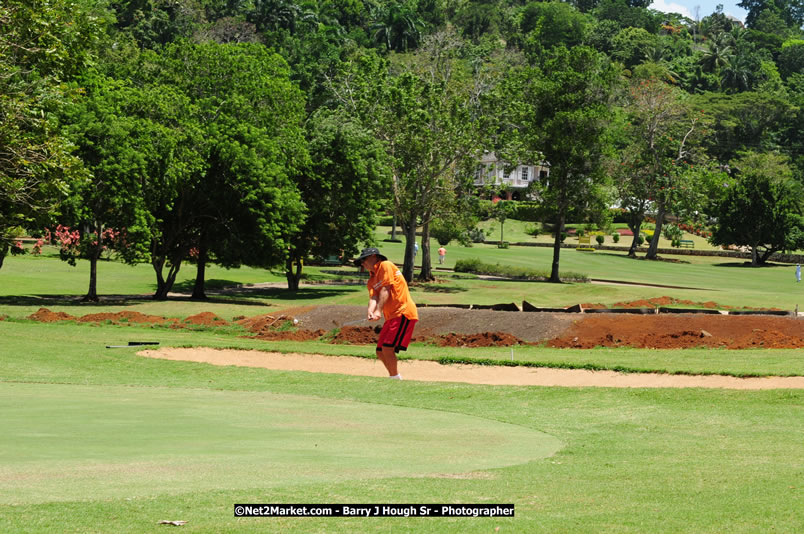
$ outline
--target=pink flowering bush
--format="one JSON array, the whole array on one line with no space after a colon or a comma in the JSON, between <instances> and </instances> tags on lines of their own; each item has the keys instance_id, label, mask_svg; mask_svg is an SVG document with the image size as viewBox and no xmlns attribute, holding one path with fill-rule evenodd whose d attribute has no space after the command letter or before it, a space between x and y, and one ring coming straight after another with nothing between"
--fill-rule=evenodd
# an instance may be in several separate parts
<instances>
[{"instance_id":1,"label":"pink flowering bush","mask_svg":"<svg viewBox=\"0 0 804 534\"><path fill-rule=\"evenodd\" d=\"M58 225L54 230L46 230L46 240L58 246L61 258L74 266L76 258L112 250L125 245L125 229L119 230L108 228L103 230L99 235L95 230L84 234L79 230L62 225Z\"/></svg>"}]
</instances>

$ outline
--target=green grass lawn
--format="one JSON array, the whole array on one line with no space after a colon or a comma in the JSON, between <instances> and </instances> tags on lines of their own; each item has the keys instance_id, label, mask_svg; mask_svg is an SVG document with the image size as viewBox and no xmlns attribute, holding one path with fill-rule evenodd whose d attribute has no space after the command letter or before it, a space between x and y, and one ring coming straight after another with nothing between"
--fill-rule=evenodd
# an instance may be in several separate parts
<instances>
[{"instance_id":1,"label":"green grass lawn","mask_svg":"<svg viewBox=\"0 0 804 534\"><path fill-rule=\"evenodd\" d=\"M231 343L231 337L215 332L187 332L73 324L37 325L0 321L0 405L5 408L0 465L0 529L4 532L152 532L159 520L186 520L188 532L258 531L381 532L398 529L421 532L566 532L797 532L803 524L798 489L803 461L802 391L630 390L588 388L493 387L458 384L399 382L382 379L205 365L138 358L132 349L104 349L104 343L157 335L168 345L193 340L203 345ZM236 503L515 503L515 519L234 519L231 508Z\"/></svg>"},{"instance_id":2,"label":"green grass lawn","mask_svg":"<svg viewBox=\"0 0 804 534\"><path fill-rule=\"evenodd\" d=\"M154 532L160 520L184 520L187 532L746 532L800 532L804 527L800 488L804 461L804 393L800 390L760 391L517 387L417 382L156 360L136 356L136 349L105 349L105 345L152 339L164 346L214 346L369 356L372 348L321 343L269 343L240 337L237 328L187 330L74 323L39 324L23 319L41 305L75 315L129 309L178 318L209 310L227 319L311 304L365 304L365 289L358 285L314 286L294 294L275 288L237 292L203 303L177 299L161 302L131 297L153 291L151 267L102 263L100 293L123 296L99 306L75 302L86 289L86 263L73 268L52 258L13 257L0 269L0 313L10 317L0 322L0 405L4 417L0 443L0 532ZM514 302L524 299L542 305L621 301L665 295L737 306L792 308L798 300L790 268L746 269L723 259L690 259L688 263L644 262L610 254L587 254L562 250L562 268L602 278L703 288L682 290L646 287L498 281L440 274L440 283L413 286L417 302ZM515 362L534 365L743 375L804 374L801 351L758 350L735 351L604 349L586 351L515 347ZM517 517L502 519L403 519L233 518L233 504L244 503L515 503ZM448 262L475 255L488 262L549 266L549 248L448 247ZM408 357L509 361L510 348L440 349L417 344ZM282 280L281 274L255 269L214 271L209 277L230 285ZM401 245L381 243L383 251L401 264ZM326 269L310 268L311 279L338 278ZM195 270L182 270L183 283L189 285Z\"/></svg>"}]
</instances>

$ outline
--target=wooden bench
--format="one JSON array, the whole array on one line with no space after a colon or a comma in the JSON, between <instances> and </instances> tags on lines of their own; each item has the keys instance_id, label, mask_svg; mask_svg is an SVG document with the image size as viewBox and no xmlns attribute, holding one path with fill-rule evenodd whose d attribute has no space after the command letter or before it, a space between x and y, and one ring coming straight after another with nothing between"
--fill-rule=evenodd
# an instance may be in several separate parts
<instances>
[{"instance_id":1,"label":"wooden bench","mask_svg":"<svg viewBox=\"0 0 804 534\"><path fill-rule=\"evenodd\" d=\"M591 244L590 236L582 236L577 238L579 242L576 248L577 251L595 251L595 248L592 247Z\"/></svg>"},{"instance_id":2,"label":"wooden bench","mask_svg":"<svg viewBox=\"0 0 804 534\"><path fill-rule=\"evenodd\" d=\"M690 240L680 240L679 243L679 247L682 248L694 248L694 241Z\"/></svg>"},{"instance_id":3,"label":"wooden bench","mask_svg":"<svg viewBox=\"0 0 804 534\"><path fill-rule=\"evenodd\" d=\"M323 259L322 264L328 266L343 265L343 261L341 259L338 255L330 255Z\"/></svg>"}]
</instances>

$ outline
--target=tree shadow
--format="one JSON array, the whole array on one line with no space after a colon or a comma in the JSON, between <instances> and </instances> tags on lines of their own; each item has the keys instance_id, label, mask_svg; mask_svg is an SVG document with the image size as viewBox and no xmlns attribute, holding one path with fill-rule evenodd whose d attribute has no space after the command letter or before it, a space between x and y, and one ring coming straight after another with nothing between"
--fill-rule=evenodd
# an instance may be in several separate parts
<instances>
[{"instance_id":1,"label":"tree shadow","mask_svg":"<svg viewBox=\"0 0 804 534\"><path fill-rule=\"evenodd\" d=\"M735 268L750 268L754 269L759 268L795 268L795 266L791 264L775 263L768 262L764 264L760 264L756 266L752 266L750 261L743 261L739 262L717 263L712 265L716 267Z\"/></svg>"},{"instance_id":2,"label":"tree shadow","mask_svg":"<svg viewBox=\"0 0 804 534\"><path fill-rule=\"evenodd\" d=\"M643 255L639 256L629 256L626 254L617 254L610 252L603 252L599 251L594 253L611 257L627 260L648 261L655 261L653 260L648 260L644 255L644 250ZM691 264L691 262L687 260L683 260L675 258L670 258L658 256L656 261L663 262L683 264Z\"/></svg>"},{"instance_id":3,"label":"tree shadow","mask_svg":"<svg viewBox=\"0 0 804 534\"><path fill-rule=\"evenodd\" d=\"M265 299L284 301L315 300L339 296L356 290L349 288L335 288L330 286L326 288L301 288L294 293L286 288L263 288L241 287L218 290L211 290L206 299L192 299L190 294L170 295L164 302L202 302L214 304L233 304L251 306L266 306ZM153 300L153 294L101 294L97 302L83 301L84 295L46 294L30 294L28 295L12 295L0 296L0 305L35 307L63 306L72 307L106 306L113 307L132 306Z\"/></svg>"},{"instance_id":4,"label":"tree shadow","mask_svg":"<svg viewBox=\"0 0 804 534\"><path fill-rule=\"evenodd\" d=\"M435 283L418 283L413 286L414 289L420 290L426 293L452 293L467 292L469 289L460 287L439 285Z\"/></svg>"},{"instance_id":5,"label":"tree shadow","mask_svg":"<svg viewBox=\"0 0 804 534\"><path fill-rule=\"evenodd\" d=\"M206 279L204 286L206 291L222 290L233 287L237 287L239 285L238 281L218 279ZM194 290L195 283L195 279L190 279L180 282L175 282L170 292L185 293L190 293ZM155 292L156 290L156 285L152 286Z\"/></svg>"},{"instance_id":6,"label":"tree shadow","mask_svg":"<svg viewBox=\"0 0 804 534\"><path fill-rule=\"evenodd\" d=\"M0 296L0 305L15 306L38 306L42 307L51 306L73 306L77 307L96 306L126 306L133 305L152 300L152 295L99 295L99 302L89 302L83 300L84 295L57 295L35 294L33 295L14 295Z\"/></svg>"},{"instance_id":7,"label":"tree shadow","mask_svg":"<svg viewBox=\"0 0 804 534\"><path fill-rule=\"evenodd\" d=\"M329 285L325 288L309 287L303 287L296 291L291 291L286 288L272 287L248 287L232 288L221 291L220 294L224 294L228 296L269 299L286 301L305 300L317 300L345 294L355 292L356 288L344 288Z\"/></svg>"}]
</instances>

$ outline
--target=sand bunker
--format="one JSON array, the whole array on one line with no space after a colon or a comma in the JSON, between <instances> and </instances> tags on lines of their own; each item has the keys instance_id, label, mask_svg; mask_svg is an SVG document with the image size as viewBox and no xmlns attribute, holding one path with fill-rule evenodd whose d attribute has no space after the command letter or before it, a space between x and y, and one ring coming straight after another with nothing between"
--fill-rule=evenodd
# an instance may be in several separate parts
<instances>
[{"instance_id":1,"label":"sand bunker","mask_svg":"<svg viewBox=\"0 0 804 534\"><path fill-rule=\"evenodd\" d=\"M741 378L726 376L699 376L641 373L620 373L616 372L539 368L487 366L462 364L442 365L436 362L417 360L406 360L399 363L400 372L406 380L434 382L455 382L492 385L586 387L649 388L714 388L747 390L804 388L804 377L781 377ZM256 367L275 370L301 371L379 377L387 376L383 365L374 359L304 354L286 354L249 350L223 350L201 347L197 348L167 348L138 352L140 356L162 359L200 362L223 366Z\"/></svg>"}]
</instances>

